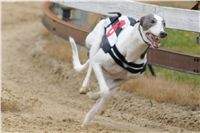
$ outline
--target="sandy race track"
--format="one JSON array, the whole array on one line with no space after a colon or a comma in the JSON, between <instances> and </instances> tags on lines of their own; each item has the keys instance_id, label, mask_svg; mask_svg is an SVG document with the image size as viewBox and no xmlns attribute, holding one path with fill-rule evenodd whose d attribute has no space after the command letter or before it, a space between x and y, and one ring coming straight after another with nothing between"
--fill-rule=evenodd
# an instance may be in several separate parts
<instances>
[{"instance_id":1,"label":"sandy race track","mask_svg":"<svg viewBox=\"0 0 200 133\"><path fill-rule=\"evenodd\" d=\"M115 95L108 106L108 108L103 115L97 115L88 127L82 128L80 125L86 113L95 102L84 95L79 95L78 90L84 77L85 72L78 74L72 68L70 60L63 57L53 57L53 55L57 55L62 52L70 55L67 49L71 48L63 40L49 33L40 22L42 15L40 8L42 3L29 3L3 3L2 6L2 97L1 101L2 121L2 128L3 132L32 132L36 133L41 132L66 132L72 133L77 132L93 133L98 132L105 133L114 132L112 133L123 132L193 132L200 132L200 110L190 108L190 107L164 103L158 103L155 101L150 102L150 100L125 91L121 90ZM97 83L93 82L90 87L94 89Z\"/></svg>"}]
</instances>

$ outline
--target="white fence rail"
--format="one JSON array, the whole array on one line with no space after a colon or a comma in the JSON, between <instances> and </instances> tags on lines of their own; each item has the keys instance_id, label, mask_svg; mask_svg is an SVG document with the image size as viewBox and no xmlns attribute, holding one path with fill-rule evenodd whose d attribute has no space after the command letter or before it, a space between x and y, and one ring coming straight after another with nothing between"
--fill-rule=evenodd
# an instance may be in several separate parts
<instances>
[{"instance_id":1,"label":"white fence rail","mask_svg":"<svg viewBox=\"0 0 200 133\"><path fill-rule=\"evenodd\" d=\"M195 10L181 9L168 7L164 7L148 4L127 0L111 0L113 1L107 0L58 0L53 0L53 1L65 6L66 6L82 10L96 13L106 15L108 15L108 12L120 12L125 15L138 19L142 16L151 13L157 14L161 16L166 20L167 28L170 28L182 30L197 32L200 32L200 11Z\"/></svg>"}]
</instances>

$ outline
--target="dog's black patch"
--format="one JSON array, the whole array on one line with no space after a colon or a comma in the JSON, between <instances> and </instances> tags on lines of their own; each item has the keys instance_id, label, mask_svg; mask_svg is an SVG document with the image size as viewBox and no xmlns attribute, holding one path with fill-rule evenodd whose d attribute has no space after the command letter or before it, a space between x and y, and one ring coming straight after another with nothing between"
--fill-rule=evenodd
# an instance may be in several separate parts
<instances>
[{"instance_id":1,"label":"dog's black patch","mask_svg":"<svg viewBox=\"0 0 200 133\"><path fill-rule=\"evenodd\" d=\"M145 32L147 30L156 24L157 22L156 17L155 19L153 14L150 14L142 17L141 16L140 22L140 24Z\"/></svg>"}]
</instances>

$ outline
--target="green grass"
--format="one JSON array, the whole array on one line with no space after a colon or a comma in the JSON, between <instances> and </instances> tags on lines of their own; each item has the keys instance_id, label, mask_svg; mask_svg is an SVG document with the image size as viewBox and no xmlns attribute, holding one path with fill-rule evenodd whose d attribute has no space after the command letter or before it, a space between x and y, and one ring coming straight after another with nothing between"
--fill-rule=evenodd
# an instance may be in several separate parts
<instances>
[{"instance_id":1,"label":"green grass","mask_svg":"<svg viewBox=\"0 0 200 133\"><path fill-rule=\"evenodd\" d=\"M159 67L154 67L155 71L157 75L166 79L166 80L170 80L183 82L186 83L191 84L195 87L193 88L200 88L200 76L196 75L194 75L186 73L175 71L167 69L166 69Z\"/></svg>"},{"instance_id":2,"label":"green grass","mask_svg":"<svg viewBox=\"0 0 200 133\"><path fill-rule=\"evenodd\" d=\"M182 31L178 30L167 29L168 36L167 39L163 40L162 43L162 47L173 49L177 51L191 53L191 54L195 54L200 55L200 44L197 44L196 42L196 38L198 35L198 33Z\"/></svg>"},{"instance_id":3,"label":"green grass","mask_svg":"<svg viewBox=\"0 0 200 133\"><path fill-rule=\"evenodd\" d=\"M167 39L166 39L161 42L162 44L162 46L160 47L171 49L182 52L198 55L200 55L200 44L199 46L196 42L196 38L198 35L197 33L191 32L181 31L177 30L167 29L168 35ZM155 69L156 74L166 79L167 80L173 80L191 84L195 85L194 86L194 88L200 88L200 76L196 75L189 74L181 72L174 71L172 70L166 69L159 67L154 67ZM149 73L146 74L149 75Z\"/></svg>"}]
</instances>

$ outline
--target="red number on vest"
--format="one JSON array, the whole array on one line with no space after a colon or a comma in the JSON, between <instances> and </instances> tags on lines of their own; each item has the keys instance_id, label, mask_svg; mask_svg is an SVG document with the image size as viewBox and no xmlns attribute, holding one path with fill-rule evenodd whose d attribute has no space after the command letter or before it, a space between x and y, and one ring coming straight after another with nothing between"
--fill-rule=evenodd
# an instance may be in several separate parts
<instances>
[{"instance_id":1,"label":"red number on vest","mask_svg":"<svg viewBox=\"0 0 200 133\"><path fill-rule=\"evenodd\" d=\"M107 37L111 36L115 31L116 33L116 31L119 27L122 28L125 24L125 20L122 20L120 21L114 25L112 27L107 33Z\"/></svg>"}]
</instances>

